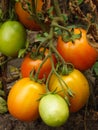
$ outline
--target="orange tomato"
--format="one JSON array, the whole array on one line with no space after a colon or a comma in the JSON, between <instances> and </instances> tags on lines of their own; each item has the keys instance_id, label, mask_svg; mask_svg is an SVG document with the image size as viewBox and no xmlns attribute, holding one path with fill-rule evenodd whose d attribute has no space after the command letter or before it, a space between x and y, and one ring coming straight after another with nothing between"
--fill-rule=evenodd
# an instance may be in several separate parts
<instances>
[{"instance_id":1,"label":"orange tomato","mask_svg":"<svg viewBox=\"0 0 98 130\"><path fill-rule=\"evenodd\" d=\"M21 79L14 84L9 92L7 101L8 109L11 115L18 119L22 121L26 121L28 122L34 120L36 120L39 116L38 108L39 104L39 101L38 100L41 96L41 94L45 93L45 86L44 84L40 84L36 82L31 80L28 78L23 78Z\"/></svg>"},{"instance_id":2,"label":"orange tomato","mask_svg":"<svg viewBox=\"0 0 98 130\"><path fill-rule=\"evenodd\" d=\"M75 69L68 75L60 75L60 76L65 83L65 85L61 80L61 84L60 81L59 83L60 77L58 81L58 79L57 76L53 74L50 79L49 84L49 90L52 91L56 90L58 93L59 94L63 97L65 97L65 93L68 98L70 103L69 109L70 107L70 112L76 112L80 110L87 102L90 94L89 86L88 82L86 78L79 70ZM70 88L73 93L73 97L69 96L67 90L66 85ZM62 82L62 87L61 85ZM62 88L63 86L63 90Z\"/></svg>"},{"instance_id":3,"label":"orange tomato","mask_svg":"<svg viewBox=\"0 0 98 130\"><path fill-rule=\"evenodd\" d=\"M24 10L22 6L24 6L20 3L22 2L16 2L15 5L15 11L18 17L20 22L27 28L31 30L41 30L40 26L36 23L28 11L28 9L26 10ZM36 8L37 12L40 12L42 9L43 1L41 0L37 0L37 3ZM30 0L27 1L30 2L30 8L32 4L31 5L32 1Z\"/></svg>"},{"instance_id":4,"label":"orange tomato","mask_svg":"<svg viewBox=\"0 0 98 130\"><path fill-rule=\"evenodd\" d=\"M95 48L94 48L89 44L87 39L86 36L86 30L78 28L74 29L74 34L79 34L81 32L82 35L80 39L76 39L75 38L74 43L72 41L66 42L65 43L60 35L58 38L57 45L57 49L58 51L64 59L64 60L73 64L75 68L81 70L85 70L91 68L94 63L95 63L98 56L98 53Z\"/></svg>"}]
</instances>

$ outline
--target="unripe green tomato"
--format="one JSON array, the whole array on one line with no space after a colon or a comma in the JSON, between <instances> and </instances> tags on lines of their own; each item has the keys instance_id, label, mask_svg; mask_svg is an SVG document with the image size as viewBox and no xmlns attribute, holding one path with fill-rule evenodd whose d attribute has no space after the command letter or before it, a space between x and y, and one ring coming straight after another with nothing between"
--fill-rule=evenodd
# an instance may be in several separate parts
<instances>
[{"instance_id":1,"label":"unripe green tomato","mask_svg":"<svg viewBox=\"0 0 98 130\"><path fill-rule=\"evenodd\" d=\"M7 21L3 23L0 28L0 52L5 55L11 57L13 57L17 56L20 49L25 48L25 46L27 38L26 30L22 24L20 22L16 21Z\"/></svg>"},{"instance_id":2,"label":"unripe green tomato","mask_svg":"<svg viewBox=\"0 0 98 130\"><path fill-rule=\"evenodd\" d=\"M60 96L57 94L49 94L45 96L40 100L39 107L39 112L40 116L44 123L48 125L49 126L54 127L58 127L64 124L67 120L69 116L69 110L68 105L64 99Z\"/></svg>"}]
</instances>

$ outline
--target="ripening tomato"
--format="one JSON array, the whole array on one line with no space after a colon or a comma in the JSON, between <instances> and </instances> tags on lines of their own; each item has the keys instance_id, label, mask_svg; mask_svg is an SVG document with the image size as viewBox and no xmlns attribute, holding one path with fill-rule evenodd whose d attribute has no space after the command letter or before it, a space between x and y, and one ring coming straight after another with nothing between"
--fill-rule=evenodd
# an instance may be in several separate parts
<instances>
[{"instance_id":1,"label":"ripening tomato","mask_svg":"<svg viewBox=\"0 0 98 130\"><path fill-rule=\"evenodd\" d=\"M65 83L65 84L64 84L61 80L61 83L59 82L60 78L59 79L58 81L58 77L57 79L56 75L53 74L50 79L49 86L50 91L56 90L58 91L58 95L59 93L63 98L65 95L66 94L68 97L71 105L70 106L70 112L76 112L80 110L86 103L88 100L90 93L89 86L88 82L86 78L79 70L75 69L72 72L67 75L62 75L60 76L63 80ZM68 87L69 87L73 93L73 96L72 97L68 95L66 85L65 86L66 83ZM62 88L63 86L65 93L62 91L63 90ZM62 82L62 86L61 85Z\"/></svg>"},{"instance_id":2,"label":"ripening tomato","mask_svg":"<svg viewBox=\"0 0 98 130\"><path fill-rule=\"evenodd\" d=\"M30 78L23 78L19 80L14 84L9 92L7 101L8 109L11 115L16 118L22 121L26 121L28 122L34 120L36 120L39 116L38 108L39 104L39 101L38 101L41 96L41 94L45 93L45 86L44 84L40 84L34 81L30 80Z\"/></svg>"},{"instance_id":3,"label":"ripening tomato","mask_svg":"<svg viewBox=\"0 0 98 130\"><path fill-rule=\"evenodd\" d=\"M60 35L58 38L57 45L57 49L58 51L64 59L64 60L73 64L75 68L81 70L85 70L91 68L94 63L95 63L98 56L98 53L95 48L94 48L89 44L87 39L86 36L86 30L77 28L78 29L74 29L74 33L77 34L79 34L81 32L82 35L80 39L75 39L74 44L72 41L66 42L65 43Z\"/></svg>"},{"instance_id":4,"label":"ripening tomato","mask_svg":"<svg viewBox=\"0 0 98 130\"><path fill-rule=\"evenodd\" d=\"M18 17L20 22L27 28L31 30L40 30L41 28L40 27L34 20L28 11L28 8L27 9L27 10L26 10L22 8L27 6L28 5L24 2L26 4L24 4L20 2L16 2L15 5L15 11ZM40 12L42 10L43 2L42 0L37 0L36 3L37 3L36 8L37 12ZM31 0L27 0L27 2L31 3L29 5L30 7L29 8L32 8L32 3L31 5L32 1Z\"/></svg>"},{"instance_id":5,"label":"ripening tomato","mask_svg":"<svg viewBox=\"0 0 98 130\"><path fill-rule=\"evenodd\" d=\"M39 104L39 113L41 117L41 118L48 126L57 127L58 127L64 124L67 120L69 116L69 110L68 105L64 99L60 96L57 94L48 94L44 96L43 96L40 101Z\"/></svg>"},{"instance_id":6,"label":"ripening tomato","mask_svg":"<svg viewBox=\"0 0 98 130\"><path fill-rule=\"evenodd\" d=\"M45 59L34 59L30 57L30 54L27 54L22 62L21 67L21 71L22 77L29 77L31 71L34 70L37 72L38 69L40 65L43 61ZM41 79L45 77L46 78L47 78L52 68L50 58L48 58L43 65L40 70L39 77L37 78ZM56 59L54 55L52 55L52 58L54 62L55 65L56 63ZM47 50L46 48L45 55L46 57L49 52L48 48Z\"/></svg>"},{"instance_id":7,"label":"ripening tomato","mask_svg":"<svg viewBox=\"0 0 98 130\"><path fill-rule=\"evenodd\" d=\"M25 48L27 38L27 34L25 29L24 27L20 22L16 21L9 21L11 20L4 22L0 27L0 52L5 55L11 57L17 56L20 49Z\"/></svg>"}]
</instances>

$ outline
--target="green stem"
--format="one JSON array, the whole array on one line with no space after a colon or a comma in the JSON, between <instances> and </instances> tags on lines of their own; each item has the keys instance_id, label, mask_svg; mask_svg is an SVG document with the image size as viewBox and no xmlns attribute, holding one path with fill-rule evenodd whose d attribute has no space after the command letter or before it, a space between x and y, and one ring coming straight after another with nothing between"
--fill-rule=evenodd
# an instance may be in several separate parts
<instances>
[{"instance_id":1,"label":"green stem","mask_svg":"<svg viewBox=\"0 0 98 130\"><path fill-rule=\"evenodd\" d=\"M50 46L49 46L49 50L50 50L50 60L51 60L51 65L52 65L52 72L51 73L55 72L54 73L58 77L58 80L59 80L60 84L61 84L63 92L64 91L64 94L67 94L65 93L65 90L63 86L63 84L64 84L64 86L66 86L68 94L72 96L73 94L69 87L61 77L56 71L55 69L54 63L52 58L52 51L55 51L56 54L58 54L63 61L63 62L65 64L65 62L64 59L60 55L57 50L55 48L52 43L53 42L53 39L50 41L50 44L49 44ZM48 80L50 79L50 76ZM48 85L48 83L47 84ZM62 84L62 83L64 83ZM50 75L51 76L51 75ZM48 81L47 81L48 82Z\"/></svg>"},{"instance_id":2,"label":"green stem","mask_svg":"<svg viewBox=\"0 0 98 130\"><path fill-rule=\"evenodd\" d=\"M50 56L49 53L43 60L38 69L34 77L35 81L39 80L38 79L38 76L43 65Z\"/></svg>"},{"instance_id":3,"label":"green stem","mask_svg":"<svg viewBox=\"0 0 98 130\"><path fill-rule=\"evenodd\" d=\"M70 31L68 31L70 30L65 27L58 24L57 21L53 21L51 25L51 26L60 28L60 29L65 31L69 34L70 38L72 35Z\"/></svg>"},{"instance_id":4,"label":"green stem","mask_svg":"<svg viewBox=\"0 0 98 130\"><path fill-rule=\"evenodd\" d=\"M54 32L53 27L51 27L50 30L49 34L45 39L45 40L41 42L36 51L37 54L38 52L40 49L40 48L44 46L44 48L48 46L49 44L48 45L49 41L53 38L53 30Z\"/></svg>"},{"instance_id":5,"label":"green stem","mask_svg":"<svg viewBox=\"0 0 98 130\"><path fill-rule=\"evenodd\" d=\"M57 16L61 16L61 12L58 0L52 0L53 5Z\"/></svg>"},{"instance_id":6,"label":"green stem","mask_svg":"<svg viewBox=\"0 0 98 130\"><path fill-rule=\"evenodd\" d=\"M49 82L52 74L54 73L57 77L59 81L59 84L60 82L62 89L63 94L64 92L65 98L65 99L70 106L70 103L67 97L67 93L71 96L73 96L73 93L69 87L61 77L56 71L55 68L54 63L52 58L52 54L51 45L49 51L50 49L50 57L52 68L52 69L47 79L46 84L46 88L47 92L50 92L48 88L49 88L48 85L49 87ZM66 87L67 92L66 94L65 88ZM57 93L58 93L58 92L57 91Z\"/></svg>"},{"instance_id":7,"label":"green stem","mask_svg":"<svg viewBox=\"0 0 98 130\"><path fill-rule=\"evenodd\" d=\"M49 87L49 83L52 73L53 75L53 68L50 72L46 81L46 92L50 92L49 88L48 85Z\"/></svg>"},{"instance_id":8,"label":"green stem","mask_svg":"<svg viewBox=\"0 0 98 130\"><path fill-rule=\"evenodd\" d=\"M53 51L59 58L63 63L63 64L67 64L71 65L73 64L65 62L65 60L63 58L54 46L52 43L50 46Z\"/></svg>"},{"instance_id":9,"label":"green stem","mask_svg":"<svg viewBox=\"0 0 98 130\"><path fill-rule=\"evenodd\" d=\"M0 66L2 66L8 62L9 61L13 59L11 58L9 58L4 61L0 63Z\"/></svg>"}]
</instances>

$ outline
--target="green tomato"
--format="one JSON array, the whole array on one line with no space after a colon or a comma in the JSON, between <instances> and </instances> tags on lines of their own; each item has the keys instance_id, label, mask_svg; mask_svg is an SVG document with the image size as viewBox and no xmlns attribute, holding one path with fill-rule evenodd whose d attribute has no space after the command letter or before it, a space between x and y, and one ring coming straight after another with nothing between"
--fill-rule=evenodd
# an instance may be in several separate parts
<instances>
[{"instance_id":1,"label":"green tomato","mask_svg":"<svg viewBox=\"0 0 98 130\"><path fill-rule=\"evenodd\" d=\"M64 99L60 96L57 94L49 94L45 96L40 100L39 107L39 112L40 116L44 123L45 123L49 126L54 127L58 127L64 124L67 120L69 116L69 109L68 105Z\"/></svg>"},{"instance_id":2,"label":"green tomato","mask_svg":"<svg viewBox=\"0 0 98 130\"><path fill-rule=\"evenodd\" d=\"M5 55L11 57L17 56L18 53L20 49L25 48L26 41L27 37L26 30L22 24L17 21L7 21L3 23L0 28L0 52Z\"/></svg>"}]
</instances>

